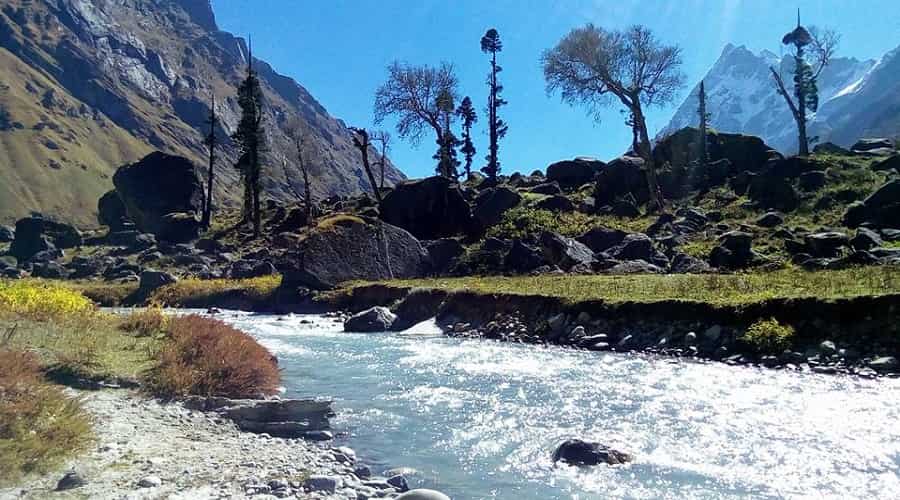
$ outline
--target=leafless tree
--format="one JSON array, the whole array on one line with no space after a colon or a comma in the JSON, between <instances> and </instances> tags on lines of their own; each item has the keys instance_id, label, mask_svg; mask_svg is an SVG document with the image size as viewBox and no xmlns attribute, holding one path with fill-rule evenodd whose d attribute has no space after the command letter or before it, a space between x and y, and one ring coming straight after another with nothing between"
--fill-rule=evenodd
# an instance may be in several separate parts
<instances>
[{"instance_id":1,"label":"leafless tree","mask_svg":"<svg viewBox=\"0 0 900 500\"><path fill-rule=\"evenodd\" d=\"M650 197L658 209L664 209L664 204L657 180L645 115L645 108L670 103L684 84L684 74L679 70L682 62L680 47L662 45L647 27L635 26L623 31L608 31L590 24L583 27L571 30L554 48L543 52L542 62L548 94L559 91L564 102L585 105L598 119L602 110L617 101L628 109L628 121L637 139L637 152L644 161Z\"/></svg>"},{"instance_id":2,"label":"leafless tree","mask_svg":"<svg viewBox=\"0 0 900 500\"><path fill-rule=\"evenodd\" d=\"M417 146L426 130L434 130L437 144L444 144L444 135L450 132L445 129L442 119L442 111L438 102L438 96L443 92L447 92L456 101L458 97L458 80L451 64L443 63L437 68L426 66L413 66L395 61L388 66L388 80L376 90L374 110L376 124L381 124L386 117L393 115L397 116L396 132L402 138L407 139Z\"/></svg>"},{"instance_id":3,"label":"leafless tree","mask_svg":"<svg viewBox=\"0 0 900 500\"><path fill-rule=\"evenodd\" d=\"M770 67L777 90L784 98L795 120L798 130L798 155L805 156L809 154L809 140L806 127L807 111L816 112L818 105L817 79L834 55L840 42L840 36L836 31L829 29L820 29L811 25L808 30L801 25L798 11L798 23L796 28L783 37L782 44L794 46L794 87L793 98L787 89L782 76L774 68Z\"/></svg>"},{"instance_id":4,"label":"leafless tree","mask_svg":"<svg viewBox=\"0 0 900 500\"><path fill-rule=\"evenodd\" d=\"M289 176L285 167L285 177L288 185L297 197L304 200L305 207L307 218L307 224L311 226L313 223L313 214L314 201L312 196L309 175L312 161L316 154L315 144L311 139L311 134L307 125L299 119L295 119L288 124L287 131L288 135L292 140L295 148L297 163L301 171L303 182L304 193L302 197L297 193Z\"/></svg>"},{"instance_id":5,"label":"leafless tree","mask_svg":"<svg viewBox=\"0 0 900 500\"><path fill-rule=\"evenodd\" d=\"M369 159L369 150L372 146L369 133L365 128L361 128L351 127L350 129L353 133L353 139L354 145L360 152L364 169L369 179L372 190L379 206L382 200L380 191L376 182Z\"/></svg>"},{"instance_id":6,"label":"leafless tree","mask_svg":"<svg viewBox=\"0 0 900 500\"><path fill-rule=\"evenodd\" d=\"M379 189L384 189L385 175L387 160L387 152L390 150L391 136L387 131L379 130L378 131L374 131L371 140L379 145L380 156L377 162L377 165L379 169Z\"/></svg>"}]
</instances>

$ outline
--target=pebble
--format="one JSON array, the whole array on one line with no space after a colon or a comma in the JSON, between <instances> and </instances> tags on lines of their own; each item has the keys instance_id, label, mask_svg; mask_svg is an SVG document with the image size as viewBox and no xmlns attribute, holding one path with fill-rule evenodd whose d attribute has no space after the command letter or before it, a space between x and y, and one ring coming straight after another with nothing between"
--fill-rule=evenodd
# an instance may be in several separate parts
<instances>
[{"instance_id":1,"label":"pebble","mask_svg":"<svg viewBox=\"0 0 900 500\"><path fill-rule=\"evenodd\" d=\"M86 481L77 471L70 471L65 474L58 482L56 486L56 491L64 491L80 487L86 485Z\"/></svg>"}]
</instances>

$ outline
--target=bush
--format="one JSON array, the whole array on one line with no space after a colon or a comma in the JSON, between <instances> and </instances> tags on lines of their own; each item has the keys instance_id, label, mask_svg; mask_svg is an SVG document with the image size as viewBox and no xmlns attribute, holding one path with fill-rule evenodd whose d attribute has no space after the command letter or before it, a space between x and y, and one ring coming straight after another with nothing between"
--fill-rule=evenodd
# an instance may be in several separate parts
<instances>
[{"instance_id":1,"label":"bush","mask_svg":"<svg viewBox=\"0 0 900 500\"><path fill-rule=\"evenodd\" d=\"M93 303L83 295L73 290L58 285L29 280L22 281L0 282L0 313L9 313L37 320L71 317L75 315L90 314L96 309Z\"/></svg>"},{"instance_id":2,"label":"bush","mask_svg":"<svg viewBox=\"0 0 900 500\"><path fill-rule=\"evenodd\" d=\"M743 338L744 342L748 344L757 352L761 354L778 354L791 347L793 342L795 331L793 327L789 325L783 325L773 318L766 320L759 320L752 324L747 330Z\"/></svg>"},{"instance_id":3,"label":"bush","mask_svg":"<svg viewBox=\"0 0 900 500\"><path fill-rule=\"evenodd\" d=\"M169 318L167 329L167 338L157 357L157 365L151 369L147 379L148 389L154 394L164 397L177 397L189 395L220 396L235 398L251 398L275 393L280 381L280 374L275 357L250 336L220 321L195 315Z\"/></svg>"},{"instance_id":4,"label":"bush","mask_svg":"<svg viewBox=\"0 0 900 500\"><path fill-rule=\"evenodd\" d=\"M47 384L42 377L38 360L32 353L11 350L0 345L0 482L15 480L25 474L47 472L67 458L84 449L91 439L91 422L78 400L67 397L58 387Z\"/></svg>"},{"instance_id":5,"label":"bush","mask_svg":"<svg viewBox=\"0 0 900 500\"><path fill-rule=\"evenodd\" d=\"M552 231L570 237L578 236L586 232L596 225L593 217L580 212L564 212L560 213L551 211L524 207L516 207L505 212L501 221L498 225L491 227L488 231L488 236L506 239L520 239L539 234L543 231Z\"/></svg>"},{"instance_id":6,"label":"bush","mask_svg":"<svg viewBox=\"0 0 900 500\"><path fill-rule=\"evenodd\" d=\"M140 337L148 337L156 335L164 331L168 318L163 312L162 308L158 306L153 306L136 310L131 312L123 318L119 326L120 329L126 332L132 333Z\"/></svg>"}]
</instances>

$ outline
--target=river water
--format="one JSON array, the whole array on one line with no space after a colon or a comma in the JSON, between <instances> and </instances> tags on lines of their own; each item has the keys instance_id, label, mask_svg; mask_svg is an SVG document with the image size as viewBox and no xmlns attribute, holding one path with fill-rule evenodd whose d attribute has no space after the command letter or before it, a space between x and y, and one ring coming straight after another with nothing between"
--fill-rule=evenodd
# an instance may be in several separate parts
<instances>
[{"instance_id":1,"label":"river water","mask_svg":"<svg viewBox=\"0 0 900 500\"><path fill-rule=\"evenodd\" d=\"M440 489L455 499L720 498L900 498L900 380L867 380L848 377L793 373L636 355L591 352L429 336L342 333L340 322L316 316L281 316L226 313L226 320L255 336L279 357L287 397L324 396L335 398L335 430L347 433L335 443L350 445L375 473L397 466L413 467L419 474L409 476L411 485ZM596 440L635 454L637 460L628 466L583 468L553 465L550 458L556 445L570 436Z\"/></svg>"}]
</instances>

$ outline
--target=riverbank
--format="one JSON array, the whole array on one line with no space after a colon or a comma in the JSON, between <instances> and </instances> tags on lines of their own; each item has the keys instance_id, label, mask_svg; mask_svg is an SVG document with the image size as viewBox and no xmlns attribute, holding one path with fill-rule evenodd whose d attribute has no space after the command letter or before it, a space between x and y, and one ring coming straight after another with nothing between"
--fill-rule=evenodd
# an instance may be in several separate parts
<instances>
[{"instance_id":1,"label":"riverbank","mask_svg":"<svg viewBox=\"0 0 900 500\"><path fill-rule=\"evenodd\" d=\"M395 491L385 481L363 479L365 468L357 468L352 450L319 445L300 439L283 439L240 431L233 423L203 412L190 410L180 403L164 403L131 390L108 389L97 391L68 390L70 397L79 398L93 420L96 436L89 451L69 461L59 473L46 475L12 488L0 489L0 498L43 499L52 494L66 471L74 471L83 485L54 495L60 498L118 499L183 498L230 498L264 494L286 497L302 494L304 498L331 498L332 493L342 498L373 497Z\"/></svg>"}]
</instances>

